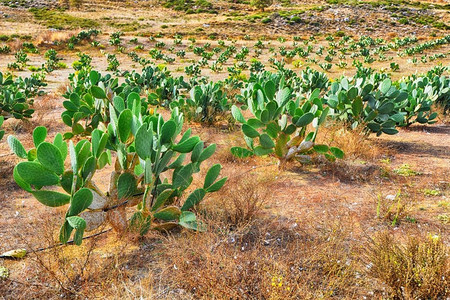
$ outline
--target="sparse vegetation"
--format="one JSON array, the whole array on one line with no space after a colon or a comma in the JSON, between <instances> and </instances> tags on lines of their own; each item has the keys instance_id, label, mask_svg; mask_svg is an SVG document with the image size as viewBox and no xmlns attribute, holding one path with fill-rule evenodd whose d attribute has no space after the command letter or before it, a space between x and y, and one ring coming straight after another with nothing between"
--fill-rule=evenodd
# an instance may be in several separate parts
<instances>
[{"instance_id":1,"label":"sparse vegetation","mask_svg":"<svg viewBox=\"0 0 450 300\"><path fill-rule=\"evenodd\" d=\"M0 228L0 298L29 299L155 299L445 299L449 297L449 180L448 150L450 98L450 45L448 5L441 1L395 0L313 0L308 2L228 1L64 1L0 0L0 57L0 193L2 202Z\"/></svg>"},{"instance_id":2,"label":"sparse vegetation","mask_svg":"<svg viewBox=\"0 0 450 300\"><path fill-rule=\"evenodd\" d=\"M96 21L72 16L63 12L59 11L42 8L40 9L33 8L29 10L33 15L36 20L43 22L47 27L57 29L67 29L88 28L92 28L100 26Z\"/></svg>"}]
</instances>

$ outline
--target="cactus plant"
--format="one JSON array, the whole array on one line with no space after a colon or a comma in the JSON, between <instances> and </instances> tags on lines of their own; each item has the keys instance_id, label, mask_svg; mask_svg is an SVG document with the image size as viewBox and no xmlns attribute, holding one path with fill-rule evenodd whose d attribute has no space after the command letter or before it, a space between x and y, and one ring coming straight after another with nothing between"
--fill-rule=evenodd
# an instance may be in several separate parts
<instances>
[{"instance_id":1,"label":"cactus plant","mask_svg":"<svg viewBox=\"0 0 450 300\"><path fill-rule=\"evenodd\" d=\"M102 123L107 126L110 121L110 107L115 107L122 104L116 97L119 96L123 99L127 100L129 95L133 92L140 92L139 87L132 88L126 84L118 85L118 78L113 78L109 75L103 76L95 70L89 72L85 69L81 69L76 75L73 75L71 83L63 97L67 99L63 103L65 110L61 115L62 120L67 126L71 127L71 132L66 133L64 136L67 140L75 135L80 135L84 136L88 135Z\"/></svg>"},{"instance_id":2,"label":"cactus plant","mask_svg":"<svg viewBox=\"0 0 450 300\"><path fill-rule=\"evenodd\" d=\"M60 232L60 242L66 243L75 229L73 240L77 245L81 244L84 231L94 230L107 221L116 231L123 232L128 228L125 207L138 207L131 219L131 225L144 235L149 229L166 230L179 225L196 230L203 230L191 209L203 199L207 193L215 192L224 185L226 178L217 180L221 169L219 164L213 165L207 172L202 186L185 195L193 180L193 174L200 171L201 163L208 159L215 151L215 143L206 147L199 137L192 135L189 129L176 141L181 132L183 124L183 116L175 108L170 119L165 121L160 114L148 115L141 115L141 98L137 95L128 97L133 100L127 102L118 95L116 100L122 103L117 110L110 106L111 121L104 130L93 129L91 140L82 140L75 144L70 140L68 147L61 134L57 134L51 143L45 141L47 133L46 127L37 127L33 133L34 148L27 151L15 136L8 136L8 142L13 152L19 157L26 160L16 165L13 175L18 185L31 194L44 205L52 207L63 206L69 204ZM111 173L108 191L104 193L94 182L94 174L110 162L115 156L114 169ZM71 166L66 170L64 162L69 153ZM59 186L63 190L53 191L52 186ZM191 153L189 162L184 162L188 153Z\"/></svg>"},{"instance_id":3,"label":"cactus plant","mask_svg":"<svg viewBox=\"0 0 450 300\"><path fill-rule=\"evenodd\" d=\"M400 83L400 89L408 94L408 99L405 104L405 105L400 108L400 112L404 114L405 118L403 123L399 125L407 127L416 122L423 124L432 124L436 122L437 112L432 112L432 105L434 102L435 96L432 92L432 88L427 77L421 77L413 81L409 81Z\"/></svg>"},{"instance_id":4,"label":"cactus plant","mask_svg":"<svg viewBox=\"0 0 450 300\"><path fill-rule=\"evenodd\" d=\"M42 93L40 87L44 85L39 79L34 77L26 78L22 78L20 77L14 80L13 79L12 75L5 76L0 71L0 115L7 119L12 117L17 119L30 118L34 111L31 107L33 104L33 96L37 95Z\"/></svg>"},{"instance_id":5,"label":"cactus plant","mask_svg":"<svg viewBox=\"0 0 450 300\"><path fill-rule=\"evenodd\" d=\"M366 133L374 132L378 136L383 133L392 135L399 132L395 127L398 123L402 123L404 118L403 114L398 111L399 107L405 106L409 95L406 92L397 90L392 84L391 80L387 78L381 82L378 88L375 88L373 84L367 82L369 78L355 78L350 81L346 78L342 78L341 82L334 82L326 98L328 106L332 109L332 114L334 118L348 123L351 128L355 128L359 126L364 126Z\"/></svg>"},{"instance_id":6,"label":"cactus plant","mask_svg":"<svg viewBox=\"0 0 450 300\"><path fill-rule=\"evenodd\" d=\"M178 107L190 118L200 122L209 123L213 123L218 115L228 111L229 109L229 102L223 90L223 82L217 82L215 83L211 82L210 83L197 85L190 90L190 98L185 99L181 97L178 100L171 103L171 108Z\"/></svg>"},{"instance_id":7,"label":"cactus plant","mask_svg":"<svg viewBox=\"0 0 450 300\"><path fill-rule=\"evenodd\" d=\"M247 98L246 106L253 117L246 120L240 109L235 104L231 109L233 117L241 124L247 148L239 147L232 147L231 152L238 157L247 157L253 155L261 156L273 153L279 160L280 167L284 166L287 161L314 152L323 153L330 160L343 157L342 150L324 145L317 145L315 141L319 127L325 122L329 109L324 107L322 101L319 97L320 89L315 89L308 99L301 102L300 98L294 99L290 88L285 87L282 82L278 91L274 82L268 81L262 86L256 83L253 87L253 91ZM314 131L309 131L309 124L313 127Z\"/></svg>"}]
</instances>

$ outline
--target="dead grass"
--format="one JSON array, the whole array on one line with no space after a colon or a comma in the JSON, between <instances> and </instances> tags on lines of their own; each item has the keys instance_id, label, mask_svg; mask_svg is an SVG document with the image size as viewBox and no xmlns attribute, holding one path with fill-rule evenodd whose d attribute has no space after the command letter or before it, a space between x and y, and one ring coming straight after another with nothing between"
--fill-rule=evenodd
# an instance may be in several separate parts
<instances>
[{"instance_id":1,"label":"dead grass","mask_svg":"<svg viewBox=\"0 0 450 300\"><path fill-rule=\"evenodd\" d=\"M412 206L412 199L408 197L399 191L395 194L383 195L379 194L377 195L376 208L377 217L382 220L387 221L389 225L395 226L399 225L400 222L407 218Z\"/></svg>"},{"instance_id":2,"label":"dead grass","mask_svg":"<svg viewBox=\"0 0 450 300\"><path fill-rule=\"evenodd\" d=\"M261 216L263 206L271 201L271 188L274 182L274 175L268 174L261 175L259 174L246 173L241 176L237 176L228 180L221 193L212 196L208 203L209 213L215 215L216 223L218 218L226 227L237 228L248 225L257 218Z\"/></svg>"},{"instance_id":3,"label":"dead grass","mask_svg":"<svg viewBox=\"0 0 450 300\"><path fill-rule=\"evenodd\" d=\"M389 296L395 299L444 299L450 295L450 260L448 256L449 251L448 247L442 241L439 236L429 236L425 237L418 235L408 237L405 243L401 242L398 238L394 238L391 234L384 232L376 236L371 242L366 255L367 269L367 274L379 280L389 288Z\"/></svg>"},{"instance_id":4,"label":"dead grass","mask_svg":"<svg viewBox=\"0 0 450 300\"><path fill-rule=\"evenodd\" d=\"M72 30L56 31L47 30L36 37L36 44L39 46L54 44L60 42L64 42L68 40L72 36L76 35L79 31Z\"/></svg>"},{"instance_id":5,"label":"dead grass","mask_svg":"<svg viewBox=\"0 0 450 300\"><path fill-rule=\"evenodd\" d=\"M241 230L226 235L210 233L199 235L187 234L182 240L169 238L163 245L167 276L170 285L182 290L197 299L208 299L212 297L219 299L310 299L338 297L351 299L356 293L354 289L356 280L354 265L350 260L351 250L342 238L343 230L336 228L329 228L322 234L309 235L291 224L278 220L269 220L265 219Z\"/></svg>"},{"instance_id":6,"label":"dead grass","mask_svg":"<svg viewBox=\"0 0 450 300\"><path fill-rule=\"evenodd\" d=\"M342 123L335 123L322 129L319 133L317 139L321 143L327 143L343 150L347 159L361 159L373 161L383 155L388 155L388 153L385 149L381 149L372 139L363 133L363 128L358 128L354 130L350 130L345 128Z\"/></svg>"}]
</instances>

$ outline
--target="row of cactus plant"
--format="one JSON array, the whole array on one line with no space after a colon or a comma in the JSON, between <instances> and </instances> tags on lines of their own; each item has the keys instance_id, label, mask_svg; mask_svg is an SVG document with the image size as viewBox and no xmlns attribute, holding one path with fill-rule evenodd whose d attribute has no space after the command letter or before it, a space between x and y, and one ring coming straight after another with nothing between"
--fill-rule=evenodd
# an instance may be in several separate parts
<instances>
[{"instance_id":1,"label":"row of cactus plant","mask_svg":"<svg viewBox=\"0 0 450 300\"><path fill-rule=\"evenodd\" d=\"M34 111L32 107L33 103L33 98L34 96L43 94L42 87L46 85L37 77L31 77L23 78L21 77L14 79L11 74L4 74L0 72L0 116L4 116L4 119L13 118L20 119L31 118Z\"/></svg>"}]
</instances>

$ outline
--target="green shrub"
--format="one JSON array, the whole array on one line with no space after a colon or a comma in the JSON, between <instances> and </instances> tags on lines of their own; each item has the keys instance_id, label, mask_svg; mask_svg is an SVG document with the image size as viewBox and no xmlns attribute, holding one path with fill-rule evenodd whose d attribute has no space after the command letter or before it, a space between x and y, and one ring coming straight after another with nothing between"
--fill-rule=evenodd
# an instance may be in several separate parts
<instances>
[{"instance_id":1,"label":"green shrub","mask_svg":"<svg viewBox=\"0 0 450 300\"><path fill-rule=\"evenodd\" d=\"M288 161L295 159L306 160L309 154L316 153L324 154L328 159L333 161L337 158L343 158L343 153L341 149L316 144L315 140L320 126L324 123L330 108L325 108L322 101L319 97L320 89L315 89L307 100L295 99L291 89L281 84L278 89L273 81L266 81L264 85L256 84L245 89L241 98L245 99L245 104L242 108L248 109L252 117L246 119L239 108L234 105L231 110L233 117L241 124L247 148L239 147L232 147L231 151L234 156L242 158L254 155L262 156L274 153L279 160L279 166L283 167ZM309 131L309 125L313 126L313 131Z\"/></svg>"},{"instance_id":2,"label":"green shrub","mask_svg":"<svg viewBox=\"0 0 450 300\"><path fill-rule=\"evenodd\" d=\"M273 4L273 0L251 0L251 6L252 6L263 11L264 11L264 9L272 5Z\"/></svg>"}]
</instances>

